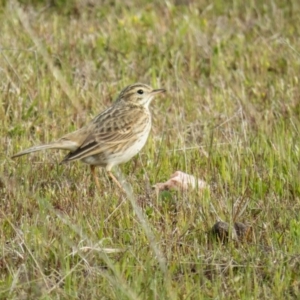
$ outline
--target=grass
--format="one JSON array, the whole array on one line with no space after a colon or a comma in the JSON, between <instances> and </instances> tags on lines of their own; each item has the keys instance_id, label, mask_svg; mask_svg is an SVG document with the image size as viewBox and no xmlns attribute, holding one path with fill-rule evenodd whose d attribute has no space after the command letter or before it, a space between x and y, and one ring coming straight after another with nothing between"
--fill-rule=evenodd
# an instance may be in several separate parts
<instances>
[{"instance_id":1,"label":"grass","mask_svg":"<svg viewBox=\"0 0 300 300\"><path fill-rule=\"evenodd\" d=\"M300 161L300 114L299 87L300 53L300 5L297 0L283 1L159 1L100 1L36 1L26 2L2 1L0 19L0 101L1 128L0 201L0 299L298 299L300 291ZM64 154L58 151L36 153L17 160L9 159L12 154L31 145L50 141L83 125L112 102L123 87L138 81L165 88L169 92L152 103L153 129L146 146L139 155L116 171L131 185L133 193L124 197L99 169L102 192L96 191L87 166L78 162L62 166L58 165ZM212 188L204 193L167 191L157 194L150 188L153 184L167 180L178 169L205 180ZM210 238L210 230L218 219L230 223L236 221L251 225L251 239L241 243L230 240L225 245Z\"/></svg>"}]
</instances>

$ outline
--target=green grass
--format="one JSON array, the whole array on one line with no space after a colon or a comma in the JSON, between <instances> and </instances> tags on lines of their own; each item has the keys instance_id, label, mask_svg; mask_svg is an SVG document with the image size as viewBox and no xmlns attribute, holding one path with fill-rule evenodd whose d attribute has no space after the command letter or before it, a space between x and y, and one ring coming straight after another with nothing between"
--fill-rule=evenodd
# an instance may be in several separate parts
<instances>
[{"instance_id":1,"label":"green grass","mask_svg":"<svg viewBox=\"0 0 300 300\"><path fill-rule=\"evenodd\" d=\"M60 1L1 2L0 30L0 131L2 150L0 154L0 299L298 299L300 292L300 137L300 91L299 87L300 61L300 4L298 0L248 1L153 1L100 1ZM50 141L83 125L112 102L122 88L137 81L168 89L168 93L152 102L153 129L146 146L139 155L119 169L134 193L125 197L99 168L102 192L96 191L87 166L79 162L66 165L58 165L64 153L57 151L36 153L14 161L9 156L32 145ZM195 191L187 193L167 191L158 195L150 188L153 184L167 180L177 169L195 175L210 184L210 190L202 194ZM238 244L231 240L225 245L211 240L209 232L217 220L228 222L238 221L252 225L252 239ZM239 214L242 205L246 205L244 212Z\"/></svg>"}]
</instances>

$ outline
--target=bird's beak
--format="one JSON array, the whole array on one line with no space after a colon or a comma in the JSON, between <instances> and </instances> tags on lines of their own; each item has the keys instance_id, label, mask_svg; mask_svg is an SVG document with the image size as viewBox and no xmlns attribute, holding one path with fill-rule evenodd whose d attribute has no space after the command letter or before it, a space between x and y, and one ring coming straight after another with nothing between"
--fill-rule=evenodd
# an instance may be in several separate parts
<instances>
[{"instance_id":1,"label":"bird's beak","mask_svg":"<svg viewBox=\"0 0 300 300\"><path fill-rule=\"evenodd\" d=\"M164 89L155 89L151 91L151 94L154 95L166 92L166 90Z\"/></svg>"}]
</instances>

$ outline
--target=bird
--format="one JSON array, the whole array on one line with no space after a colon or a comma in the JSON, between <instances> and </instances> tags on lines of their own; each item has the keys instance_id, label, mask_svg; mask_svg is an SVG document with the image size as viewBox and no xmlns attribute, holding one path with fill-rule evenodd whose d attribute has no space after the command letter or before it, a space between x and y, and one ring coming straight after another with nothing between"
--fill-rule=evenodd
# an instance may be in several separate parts
<instances>
[{"instance_id":1,"label":"bird","mask_svg":"<svg viewBox=\"0 0 300 300\"><path fill-rule=\"evenodd\" d=\"M109 175L121 190L123 190L121 185L112 172L112 168L117 165L127 162L143 148L148 138L152 124L149 106L154 97L159 94L167 92L165 89L154 89L150 86L142 83L136 83L126 87L121 91L116 100L112 105L92 119L87 125L73 132L66 134L59 139L49 143L31 147L13 155L12 158L16 158L34 152L49 149L53 149L70 150L60 163L61 164L79 160L89 165L93 177L97 188L100 190L100 186L95 169L98 166L105 168Z\"/></svg>"}]
</instances>

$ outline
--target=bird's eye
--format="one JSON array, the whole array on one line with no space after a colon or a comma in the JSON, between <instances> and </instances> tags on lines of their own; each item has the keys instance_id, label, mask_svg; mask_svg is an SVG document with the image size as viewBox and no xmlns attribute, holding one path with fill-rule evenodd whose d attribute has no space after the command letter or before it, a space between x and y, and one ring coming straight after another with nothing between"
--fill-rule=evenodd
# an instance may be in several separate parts
<instances>
[{"instance_id":1,"label":"bird's eye","mask_svg":"<svg viewBox=\"0 0 300 300\"><path fill-rule=\"evenodd\" d=\"M141 89L136 92L139 94L143 94L145 92Z\"/></svg>"}]
</instances>

